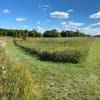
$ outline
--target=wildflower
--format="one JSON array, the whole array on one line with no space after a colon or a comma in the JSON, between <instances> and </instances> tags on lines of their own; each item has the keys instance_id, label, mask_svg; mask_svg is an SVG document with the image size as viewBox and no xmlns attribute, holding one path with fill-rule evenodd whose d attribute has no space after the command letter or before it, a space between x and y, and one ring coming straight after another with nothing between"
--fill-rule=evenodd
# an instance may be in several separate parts
<instances>
[{"instance_id":1,"label":"wildflower","mask_svg":"<svg viewBox=\"0 0 100 100\"><path fill-rule=\"evenodd\" d=\"M4 76L6 73L5 69L3 72Z\"/></svg>"},{"instance_id":2,"label":"wildflower","mask_svg":"<svg viewBox=\"0 0 100 100\"><path fill-rule=\"evenodd\" d=\"M5 68L3 65L2 69L4 70Z\"/></svg>"}]
</instances>

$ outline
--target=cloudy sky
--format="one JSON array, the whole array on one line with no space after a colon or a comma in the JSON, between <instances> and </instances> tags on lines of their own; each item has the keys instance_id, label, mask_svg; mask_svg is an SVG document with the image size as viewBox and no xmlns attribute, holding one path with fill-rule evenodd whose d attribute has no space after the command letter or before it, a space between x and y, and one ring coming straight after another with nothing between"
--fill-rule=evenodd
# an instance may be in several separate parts
<instances>
[{"instance_id":1,"label":"cloudy sky","mask_svg":"<svg viewBox=\"0 0 100 100\"><path fill-rule=\"evenodd\" d=\"M95 34L100 34L100 0L0 0L0 28L7 28L28 29L32 29L34 28L42 32L46 30L53 29L55 28L56 29L59 31L64 30L74 30L78 29L83 32L94 35Z\"/></svg>"}]
</instances>

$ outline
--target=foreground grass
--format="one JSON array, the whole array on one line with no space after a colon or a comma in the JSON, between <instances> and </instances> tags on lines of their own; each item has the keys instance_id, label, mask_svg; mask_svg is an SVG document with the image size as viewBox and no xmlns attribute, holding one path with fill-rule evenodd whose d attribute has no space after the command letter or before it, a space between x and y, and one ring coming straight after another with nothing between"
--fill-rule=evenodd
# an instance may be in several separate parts
<instances>
[{"instance_id":1,"label":"foreground grass","mask_svg":"<svg viewBox=\"0 0 100 100\"><path fill-rule=\"evenodd\" d=\"M14 58L13 60L11 56L10 58L6 55L5 50L4 48L0 48L0 100L33 100L35 92L34 93L35 89L35 85L33 81L32 76L30 72L27 68L26 66L28 65L24 64L22 63L24 62L18 61Z\"/></svg>"},{"instance_id":2,"label":"foreground grass","mask_svg":"<svg viewBox=\"0 0 100 100\"><path fill-rule=\"evenodd\" d=\"M36 84L37 90L37 100L99 100L100 98L100 71L99 73L100 67L100 39L98 38L99 39L95 39L93 43L89 52L89 55L86 61L82 63L78 64L59 63L49 62L39 60L36 56L32 56L25 52L21 49L15 46L12 42L8 44L7 48L6 49L8 55L13 57L26 63L29 65L29 68L32 73L32 76Z\"/></svg>"}]
</instances>

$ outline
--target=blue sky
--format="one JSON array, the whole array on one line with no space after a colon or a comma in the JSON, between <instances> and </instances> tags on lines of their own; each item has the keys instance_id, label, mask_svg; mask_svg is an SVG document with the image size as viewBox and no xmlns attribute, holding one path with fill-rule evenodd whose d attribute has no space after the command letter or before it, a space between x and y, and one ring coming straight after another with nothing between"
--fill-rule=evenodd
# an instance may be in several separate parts
<instances>
[{"instance_id":1,"label":"blue sky","mask_svg":"<svg viewBox=\"0 0 100 100\"><path fill-rule=\"evenodd\" d=\"M80 31L85 32L89 34L100 34L100 0L0 0L0 28L7 28L28 29L32 29L34 28L42 32L46 30L55 28L56 29L59 31L64 30L74 30L79 29Z\"/></svg>"}]
</instances>

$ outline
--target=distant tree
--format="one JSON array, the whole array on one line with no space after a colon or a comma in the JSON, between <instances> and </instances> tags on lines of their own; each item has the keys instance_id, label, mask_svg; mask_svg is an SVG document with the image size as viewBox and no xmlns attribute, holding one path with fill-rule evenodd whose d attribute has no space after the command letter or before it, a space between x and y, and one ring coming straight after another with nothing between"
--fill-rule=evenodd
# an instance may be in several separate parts
<instances>
[{"instance_id":1,"label":"distant tree","mask_svg":"<svg viewBox=\"0 0 100 100\"><path fill-rule=\"evenodd\" d=\"M87 36L83 33L79 32L79 30L76 30L76 32L72 31L63 31L59 34L61 34L61 37L76 37Z\"/></svg>"},{"instance_id":2,"label":"distant tree","mask_svg":"<svg viewBox=\"0 0 100 100\"><path fill-rule=\"evenodd\" d=\"M60 37L60 33L55 29L51 30L52 31L48 30L50 31L45 31L43 35L45 37Z\"/></svg>"},{"instance_id":3,"label":"distant tree","mask_svg":"<svg viewBox=\"0 0 100 100\"><path fill-rule=\"evenodd\" d=\"M3 36L2 29L0 29L0 36Z\"/></svg>"},{"instance_id":4,"label":"distant tree","mask_svg":"<svg viewBox=\"0 0 100 100\"><path fill-rule=\"evenodd\" d=\"M63 31L60 33L61 37L67 37L67 35L65 31Z\"/></svg>"},{"instance_id":5,"label":"distant tree","mask_svg":"<svg viewBox=\"0 0 100 100\"><path fill-rule=\"evenodd\" d=\"M0 28L0 36L8 36L12 37L23 38L23 40L26 40L27 36L30 37L43 37L41 36L46 37L78 37L89 36L87 35L86 35L78 30L74 31L63 31L59 32L55 29L49 30L44 32L43 34L34 29L30 30L32 31L24 30L10 29L4 29Z\"/></svg>"},{"instance_id":6,"label":"distant tree","mask_svg":"<svg viewBox=\"0 0 100 100\"><path fill-rule=\"evenodd\" d=\"M35 35L35 37L42 37L42 34L39 32L38 31Z\"/></svg>"},{"instance_id":7,"label":"distant tree","mask_svg":"<svg viewBox=\"0 0 100 100\"><path fill-rule=\"evenodd\" d=\"M76 32L74 32L75 36L76 37L80 37L80 32L77 28Z\"/></svg>"},{"instance_id":8,"label":"distant tree","mask_svg":"<svg viewBox=\"0 0 100 100\"><path fill-rule=\"evenodd\" d=\"M63 31L59 34L61 34L61 37L71 37L72 36L70 31Z\"/></svg>"},{"instance_id":9,"label":"distant tree","mask_svg":"<svg viewBox=\"0 0 100 100\"><path fill-rule=\"evenodd\" d=\"M45 31L43 35L43 37L50 37L51 33L51 31Z\"/></svg>"},{"instance_id":10,"label":"distant tree","mask_svg":"<svg viewBox=\"0 0 100 100\"><path fill-rule=\"evenodd\" d=\"M42 35L39 31L38 33L37 30L33 29L30 31L29 30L28 36L33 37L42 37Z\"/></svg>"},{"instance_id":11,"label":"distant tree","mask_svg":"<svg viewBox=\"0 0 100 100\"><path fill-rule=\"evenodd\" d=\"M71 31L67 31L68 33L68 37L75 37L75 32Z\"/></svg>"},{"instance_id":12,"label":"distant tree","mask_svg":"<svg viewBox=\"0 0 100 100\"><path fill-rule=\"evenodd\" d=\"M51 37L60 37L60 33L55 29L51 30Z\"/></svg>"},{"instance_id":13,"label":"distant tree","mask_svg":"<svg viewBox=\"0 0 100 100\"><path fill-rule=\"evenodd\" d=\"M100 35L95 35L95 37L100 37Z\"/></svg>"},{"instance_id":14,"label":"distant tree","mask_svg":"<svg viewBox=\"0 0 100 100\"><path fill-rule=\"evenodd\" d=\"M27 40L26 39L28 35L28 31L26 30L22 30L22 36L23 40Z\"/></svg>"},{"instance_id":15,"label":"distant tree","mask_svg":"<svg viewBox=\"0 0 100 100\"><path fill-rule=\"evenodd\" d=\"M34 33L31 31L29 31L28 34L29 37L34 37Z\"/></svg>"}]
</instances>

